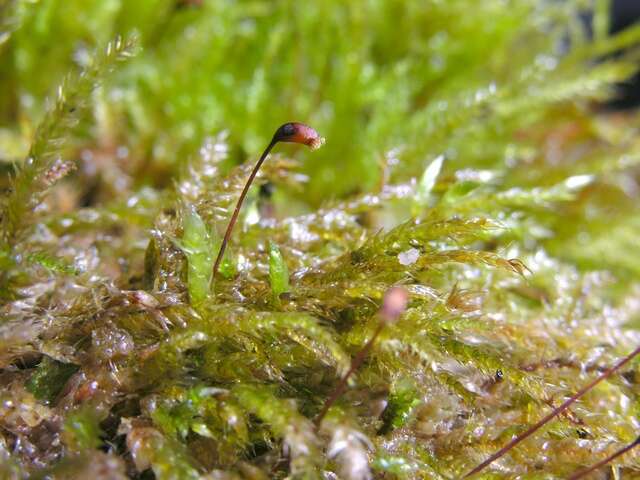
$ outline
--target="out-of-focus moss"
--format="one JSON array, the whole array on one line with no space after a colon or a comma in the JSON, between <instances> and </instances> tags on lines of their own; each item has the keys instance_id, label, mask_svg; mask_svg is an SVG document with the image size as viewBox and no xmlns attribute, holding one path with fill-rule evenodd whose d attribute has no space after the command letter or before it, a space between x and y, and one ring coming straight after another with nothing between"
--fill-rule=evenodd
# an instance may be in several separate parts
<instances>
[{"instance_id":1,"label":"out-of-focus moss","mask_svg":"<svg viewBox=\"0 0 640 480\"><path fill-rule=\"evenodd\" d=\"M38 399L48 403L53 401L62 390L66 382L79 368L77 365L62 363L45 355L24 386Z\"/></svg>"},{"instance_id":2,"label":"out-of-focus moss","mask_svg":"<svg viewBox=\"0 0 640 480\"><path fill-rule=\"evenodd\" d=\"M135 42L132 38L125 40L118 38L97 54L90 57L86 68L69 75L58 90L55 105L46 114L36 129L34 140L24 162L16 164L16 172L11 191L4 206L2 221L2 241L11 246L22 239L33 211L38 206L44 192L75 168L74 164L62 160L59 155L73 140L72 132L77 130L82 118L91 107L90 96L116 62L131 55Z\"/></svg>"},{"instance_id":3,"label":"out-of-focus moss","mask_svg":"<svg viewBox=\"0 0 640 480\"><path fill-rule=\"evenodd\" d=\"M90 408L83 408L68 415L65 421L63 437L66 446L73 451L85 451L95 449L100 446L101 442L100 436L102 432L99 425L99 419L94 410Z\"/></svg>"}]
</instances>

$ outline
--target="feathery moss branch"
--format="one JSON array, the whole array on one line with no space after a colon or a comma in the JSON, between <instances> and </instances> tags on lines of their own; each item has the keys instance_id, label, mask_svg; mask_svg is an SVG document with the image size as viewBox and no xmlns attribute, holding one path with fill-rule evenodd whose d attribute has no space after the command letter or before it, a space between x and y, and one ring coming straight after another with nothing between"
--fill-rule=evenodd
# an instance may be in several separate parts
<instances>
[{"instance_id":1,"label":"feathery moss branch","mask_svg":"<svg viewBox=\"0 0 640 480\"><path fill-rule=\"evenodd\" d=\"M62 159L61 154L71 143L74 133L91 105L91 94L117 62L132 57L136 44L135 36L126 39L118 38L111 42L93 57L89 66L69 75L58 88L54 102L41 121L37 129L27 157L22 164L16 165L10 193L4 205L2 220L2 238L4 245L11 247L23 239L24 234L32 224L33 212L48 189L65 176L74 167L73 163Z\"/></svg>"}]
</instances>

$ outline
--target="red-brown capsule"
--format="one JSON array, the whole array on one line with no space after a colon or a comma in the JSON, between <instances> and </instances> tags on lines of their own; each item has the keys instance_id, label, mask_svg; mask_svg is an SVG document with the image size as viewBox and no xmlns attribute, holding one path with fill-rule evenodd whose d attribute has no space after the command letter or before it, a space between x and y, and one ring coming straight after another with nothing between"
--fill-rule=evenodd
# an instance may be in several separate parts
<instances>
[{"instance_id":1,"label":"red-brown capsule","mask_svg":"<svg viewBox=\"0 0 640 480\"><path fill-rule=\"evenodd\" d=\"M403 314L407 307L409 297L407 291L401 287L391 287L385 294L382 306L379 313L382 320L388 323L394 322Z\"/></svg>"},{"instance_id":2,"label":"red-brown capsule","mask_svg":"<svg viewBox=\"0 0 640 480\"><path fill-rule=\"evenodd\" d=\"M305 124L297 122L291 122L282 125L276 132L272 141L278 142L297 143L306 145L315 150L320 147L325 143L325 139L319 135L317 131L311 127Z\"/></svg>"}]
</instances>

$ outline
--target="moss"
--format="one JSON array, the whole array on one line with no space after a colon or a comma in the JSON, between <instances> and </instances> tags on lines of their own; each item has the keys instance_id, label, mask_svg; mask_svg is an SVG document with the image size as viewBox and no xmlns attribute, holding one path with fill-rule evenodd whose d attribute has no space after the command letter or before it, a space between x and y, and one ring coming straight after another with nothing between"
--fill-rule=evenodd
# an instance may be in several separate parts
<instances>
[{"instance_id":1,"label":"moss","mask_svg":"<svg viewBox=\"0 0 640 480\"><path fill-rule=\"evenodd\" d=\"M45 356L25 384L26 388L38 399L48 403L52 402L63 389L67 380L79 369L77 365L63 363Z\"/></svg>"},{"instance_id":2,"label":"moss","mask_svg":"<svg viewBox=\"0 0 640 480\"><path fill-rule=\"evenodd\" d=\"M102 444L100 437L102 433L99 424L99 418L94 410L89 407L86 407L68 415L65 420L65 425L63 431L64 441L67 447L73 451L84 451L96 449Z\"/></svg>"},{"instance_id":3,"label":"moss","mask_svg":"<svg viewBox=\"0 0 640 480\"><path fill-rule=\"evenodd\" d=\"M388 400L388 404L383 413L382 418L384 423L380 433L385 433L402 427L407 423L414 408L420 404L420 400L416 389L410 385L402 385L389 395Z\"/></svg>"},{"instance_id":4,"label":"moss","mask_svg":"<svg viewBox=\"0 0 640 480\"><path fill-rule=\"evenodd\" d=\"M289 271L278 246L270 241L269 246L269 276L272 292L275 298L277 298L283 293L288 292L290 288L289 281Z\"/></svg>"},{"instance_id":5,"label":"moss","mask_svg":"<svg viewBox=\"0 0 640 480\"><path fill-rule=\"evenodd\" d=\"M459 478L639 344L640 261L634 253L639 214L637 112L611 113L601 106L637 68L640 26L607 36L607 2L598 2L588 36L583 1L541 2L534 0L346 2L121 1L0 1L0 188L3 192L0 240L0 474L13 478L346 478ZM637 437L638 363L636 359L483 472L488 477L565 477L617 451ZM305 120L327 138L327 144L311 157L294 145L279 144L264 164L242 210L214 284L211 267L230 214L259 153L277 126L288 120ZM378 313L386 290L401 284L411 297L405 314L384 329L318 428L312 422L379 324ZM638 452L616 458L614 468L624 477L638 474Z\"/></svg>"},{"instance_id":6,"label":"moss","mask_svg":"<svg viewBox=\"0 0 640 480\"><path fill-rule=\"evenodd\" d=\"M187 208L183 215L184 221L182 238L177 245L183 252L187 258L188 267L187 276L187 283L190 301L194 305L199 305L206 300L209 294L213 265L213 252L212 243L206 226L194 208Z\"/></svg>"}]
</instances>

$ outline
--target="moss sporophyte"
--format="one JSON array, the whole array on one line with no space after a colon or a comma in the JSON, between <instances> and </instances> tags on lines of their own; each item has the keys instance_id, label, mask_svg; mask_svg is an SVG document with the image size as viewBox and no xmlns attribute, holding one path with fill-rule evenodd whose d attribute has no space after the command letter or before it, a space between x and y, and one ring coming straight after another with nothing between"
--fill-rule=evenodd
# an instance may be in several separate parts
<instances>
[{"instance_id":1,"label":"moss sporophyte","mask_svg":"<svg viewBox=\"0 0 640 480\"><path fill-rule=\"evenodd\" d=\"M258 160L241 192L232 215L230 219L226 230L217 256L213 268L212 281L214 281L235 224L237 221L240 210L247 193L261 166L272 149L279 142L304 144L308 146L313 150L320 148L326 140L318 134L314 129L307 125L297 122L290 122L282 125L277 129L272 139Z\"/></svg>"},{"instance_id":2,"label":"moss sporophyte","mask_svg":"<svg viewBox=\"0 0 640 480\"><path fill-rule=\"evenodd\" d=\"M368 341L356 355L352 361L349 369L339 382L333 391L327 398L322 409L313 421L318 428L331 407L345 391L349 378L360 368L381 332L387 324L394 323L403 314L407 307L408 301L408 293L403 287L391 287L385 294L382 305L378 313L378 325Z\"/></svg>"}]
</instances>

